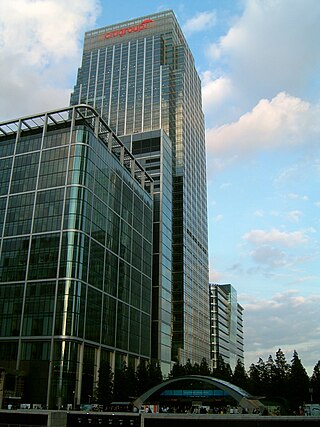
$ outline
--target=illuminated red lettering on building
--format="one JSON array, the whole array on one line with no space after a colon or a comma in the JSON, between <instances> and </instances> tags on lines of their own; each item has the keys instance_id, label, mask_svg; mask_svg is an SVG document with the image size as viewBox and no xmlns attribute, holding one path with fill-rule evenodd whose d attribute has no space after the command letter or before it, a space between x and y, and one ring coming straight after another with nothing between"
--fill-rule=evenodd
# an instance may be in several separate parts
<instances>
[{"instance_id":1,"label":"illuminated red lettering on building","mask_svg":"<svg viewBox=\"0 0 320 427\"><path fill-rule=\"evenodd\" d=\"M116 37L123 37L125 34L138 32L155 27L155 22L151 19L146 19L139 24L118 30L111 31L104 34L104 38L106 39L110 39Z\"/></svg>"}]
</instances>

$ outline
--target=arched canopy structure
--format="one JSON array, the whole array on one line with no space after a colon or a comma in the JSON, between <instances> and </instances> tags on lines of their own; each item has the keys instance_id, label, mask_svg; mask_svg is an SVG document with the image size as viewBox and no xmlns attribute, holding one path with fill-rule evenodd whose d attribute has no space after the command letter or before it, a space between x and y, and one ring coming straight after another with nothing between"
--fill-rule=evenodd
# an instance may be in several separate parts
<instances>
[{"instance_id":1,"label":"arched canopy structure","mask_svg":"<svg viewBox=\"0 0 320 427\"><path fill-rule=\"evenodd\" d=\"M150 389L135 400L134 405L139 408L145 404L149 404L160 403L167 398L171 398L174 400L178 400L175 398L188 398L192 400L200 399L213 400L217 398L232 398L236 401L238 405L251 411L254 409L261 408L263 405L246 391L226 381L208 376L194 375L188 375L168 380Z\"/></svg>"}]
</instances>

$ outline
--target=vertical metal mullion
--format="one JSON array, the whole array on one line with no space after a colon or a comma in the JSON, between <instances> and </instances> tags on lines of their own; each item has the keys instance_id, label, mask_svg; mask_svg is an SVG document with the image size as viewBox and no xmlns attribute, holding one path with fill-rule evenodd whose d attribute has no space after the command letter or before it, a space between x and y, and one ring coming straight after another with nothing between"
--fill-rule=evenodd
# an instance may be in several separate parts
<instances>
[{"instance_id":1,"label":"vertical metal mullion","mask_svg":"<svg viewBox=\"0 0 320 427\"><path fill-rule=\"evenodd\" d=\"M23 301L21 313L21 319L20 328L19 341L17 357L17 366L20 366L21 348L22 330L23 326L26 297L26 293L28 278L29 266L31 254L32 238L33 233L32 232L33 227L35 210L36 202L36 197L39 179L42 154L44 137L46 130L46 122L43 127L41 145L38 162L38 168L36 181L36 185L34 191L34 197L32 215L30 228L29 243L28 253L27 258L27 262L25 278L24 292L23 297ZM45 118L47 121L47 114L45 114Z\"/></svg>"},{"instance_id":2,"label":"vertical metal mullion","mask_svg":"<svg viewBox=\"0 0 320 427\"><path fill-rule=\"evenodd\" d=\"M110 88L109 101L108 119L108 124L110 127L110 123L111 107L112 93L113 85L113 81L114 63L115 49L115 45L113 46L112 57L111 74Z\"/></svg>"},{"instance_id":3,"label":"vertical metal mullion","mask_svg":"<svg viewBox=\"0 0 320 427\"><path fill-rule=\"evenodd\" d=\"M98 49L97 58L96 72L95 85L94 92L94 96L93 105L95 109L96 107L96 96L97 92L98 76L99 63L100 57L100 49Z\"/></svg>"},{"instance_id":4,"label":"vertical metal mullion","mask_svg":"<svg viewBox=\"0 0 320 427\"><path fill-rule=\"evenodd\" d=\"M145 79L146 61L146 38L144 38L144 50L143 69L143 76L142 95L142 102L141 121L141 129L143 132L144 128L144 113L145 95Z\"/></svg>"},{"instance_id":5,"label":"vertical metal mullion","mask_svg":"<svg viewBox=\"0 0 320 427\"><path fill-rule=\"evenodd\" d=\"M16 149L20 134L21 128L21 124L19 120L19 124L16 137L14 149L12 156L12 160L11 167L10 176L9 180L8 191L11 191L11 187L13 174L16 156ZM4 215L4 219L0 243L0 252L1 254L4 239L4 235L6 220L8 208L9 200L9 192L8 192L7 197L5 211Z\"/></svg>"},{"instance_id":6,"label":"vertical metal mullion","mask_svg":"<svg viewBox=\"0 0 320 427\"><path fill-rule=\"evenodd\" d=\"M56 284L54 304L53 318L51 336L50 362L49 368L48 383L47 404L49 408L52 371L54 367L53 365L54 347L54 336L55 320L57 312L57 306L59 283L60 265L62 248L63 234L63 229L65 210L66 199L68 178L69 166L69 161L71 149L72 137L74 127L75 123L76 109L74 106L72 109L72 115L70 127L70 131L68 151L68 160L66 169L66 173L64 189L63 204L62 209L60 229L60 238L58 254Z\"/></svg>"},{"instance_id":7,"label":"vertical metal mullion","mask_svg":"<svg viewBox=\"0 0 320 427\"><path fill-rule=\"evenodd\" d=\"M27 275L27 271L25 275L24 286L24 290L23 295L21 315L20 322L20 327L18 341L18 347L16 363L16 370L19 370L20 357L21 351L21 344L22 322L22 314L24 309L25 301L26 285ZM22 123L20 119L15 140L14 152L13 152L11 169L8 189L11 194L11 187L14 168L16 156L17 145L20 138L21 129ZM5 215L5 220L3 224L2 236L1 243L1 249L2 251L3 240L7 214L8 212L9 196L9 192L8 192L6 204ZM29 237L29 249L30 247L30 235Z\"/></svg>"},{"instance_id":8,"label":"vertical metal mullion","mask_svg":"<svg viewBox=\"0 0 320 427\"><path fill-rule=\"evenodd\" d=\"M81 103L82 89L82 83L80 83L79 88L79 92L78 103L81 104L82 102Z\"/></svg>"},{"instance_id":9,"label":"vertical metal mullion","mask_svg":"<svg viewBox=\"0 0 320 427\"><path fill-rule=\"evenodd\" d=\"M124 128L124 134L128 133L127 132L127 128L126 130L127 124L127 117L128 99L129 80L130 58L130 53L131 47L131 43L129 40L128 45L128 52L127 67L127 71L126 88L126 92L125 109Z\"/></svg>"},{"instance_id":10,"label":"vertical metal mullion","mask_svg":"<svg viewBox=\"0 0 320 427\"><path fill-rule=\"evenodd\" d=\"M87 86L86 102L88 105L89 100L89 96L90 82L91 72L92 62L92 58L93 54L91 51L90 57L90 61L88 77Z\"/></svg>"},{"instance_id":11,"label":"vertical metal mullion","mask_svg":"<svg viewBox=\"0 0 320 427\"><path fill-rule=\"evenodd\" d=\"M135 68L135 72L134 89L134 98L133 103L134 101L133 118L133 132L135 132L136 113L136 101L137 83L137 74L138 56L138 39L136 42L136 55Z\"/></svg>"},{"instance_id":12,"label":"vertical metal mullion","mask_svg":"<svg viewBox=\"0 0 320 427\"><path fill-rule=\"evenodd\" d=\"M163 67L161 64L160 69L160 80L159 87L160 85L159 92L160 97L159 102L159 127L162 128L162 75Z\"/></svg>"},{"instance_id":13,"label":"vertical metal mullion","mask_svg":"<svg viewBox=\"0 0 320 427\"><path fill-rule=\"evenodd\" d=\"M153 93L154 75L154 35L152 38L152 49L151 68L151 99L150 104L151 102L150 120L150 126L152 130L153 128Z\"/></svg>"},{"instance_id":14,"label":"vertical metal mullion","mask_svg":"<svg viewBox=\"0 0 320 427\"><path fill-rule=\"evenodd\" d=\"M122 60L123 44L121 44L120 49L120 58L119 67L118 86L118 93L117 104L116 123L116 134L118 134L118 124L119 114L120 96L121 79L122 71Z\"/></svg>"},{"instance_id":15,"label":"vertical metal mullion","mask_svg":"<svg viewBox=\"0 0 320 427\"><path fill-rule=\"evenodd\" d=\"M103 115L104 99L105 89L106 71L107 58L108 52L108 47L106 47L105 52L104 70L103 75L103 80L102 97L101 107L101 111L100 113L102 117Z\"/></svg>"}]
</instances>

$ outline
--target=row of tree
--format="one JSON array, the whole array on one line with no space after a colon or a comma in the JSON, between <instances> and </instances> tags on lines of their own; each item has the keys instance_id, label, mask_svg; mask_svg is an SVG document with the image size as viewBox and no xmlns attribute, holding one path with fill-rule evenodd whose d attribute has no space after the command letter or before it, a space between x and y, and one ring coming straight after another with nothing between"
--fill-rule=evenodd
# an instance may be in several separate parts
<instances>
[{"instance_id":1,"label":"row of tree","mask_svg":"<svg viewBox=\"0 0 320 427\"><path fill-rule=\"evenodd\" d=\"M98 386L96 390L95 397L96 402L104 406L108 405L112 402L130 402L154 386L159 384L163 381L163 377L159 363L150 362L152 363L141 362L135 371L132 367L128 366L123 361L121 369L116 369L115 374L114 375L109 363L105 361L100 365Z\"/></svg>"},{"instance_id":2,"label":"row of tree","mask_svg":"<svg viewBox=\"0 0 320 427\"><path fill-rule=\"evenodd\" d=\"M229 364L225 363L223 358L219 357L216 368L211 370L205 358L200 364L193 364L189 361L184 365L175 362L168 378L174 378L189 375L203 375L210 376L230 382L258 397L263 397L271 399L276 399L293 410L295 410L305 402L320 402L320 360L316 365L310 379L296 351L294 351L291 363L287 362L285 355L280 348L272 358L271 354L266 362L260 358L257 364L252 364L247 373L243 364L239 359L233 373ZM122 367L113 373L109 364L105 362L100 365L98 386L96 392L96 401L101 404L106 405L113 401L131 401L152 387L163 382L163 376L158 362L141 363L136 370L123 363Z\"/></svg>"},{"instance_id":3,"label":"row of tree","mask_svg":"<svg viewBox=\"0 0 320 427\"><path fill-rule=\"evenodd\" d=\"M281 349L276 352L275 357L270 356L266 361L260 358L257 363L250 366L248 373L246 372L242 363L238 361L234 371L228 378L232 383L248 391L253 395L260 397L264 397L281 402L283 406L295 410L304 403L316 402L320 402L320 361L315 365L313 373L311 377L309 377L296 351L294 351L290 364L286 359L285 355ZM221 360L222 370L219 372L226 370L230 372Z\"/></svg>"}]
</instances>

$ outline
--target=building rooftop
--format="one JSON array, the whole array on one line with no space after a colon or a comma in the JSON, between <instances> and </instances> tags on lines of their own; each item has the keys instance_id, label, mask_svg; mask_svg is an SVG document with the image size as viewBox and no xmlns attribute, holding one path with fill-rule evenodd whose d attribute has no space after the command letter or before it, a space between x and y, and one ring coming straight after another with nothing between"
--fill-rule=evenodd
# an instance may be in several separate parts
<instances>
[{"instance_id":1,"label":"building rooftop","mask_svg":"<svg viewBox=\"0 0 320 427\"><path fill-rule=\"evenodd\" d=\"M7 121L0 123L0 143L2 138L12 137L18 132L38 131L45 126L52 127L70 126L73 119L76 125L83 124L91 128L99 139L103 141L111 153L116 156L123 166L127 168L131 174L146 190L152 194L153 190L153 179L145 170L125 146L122 142L93 107L83 104L63 108Z\"/></svg>"}]
</instances>

